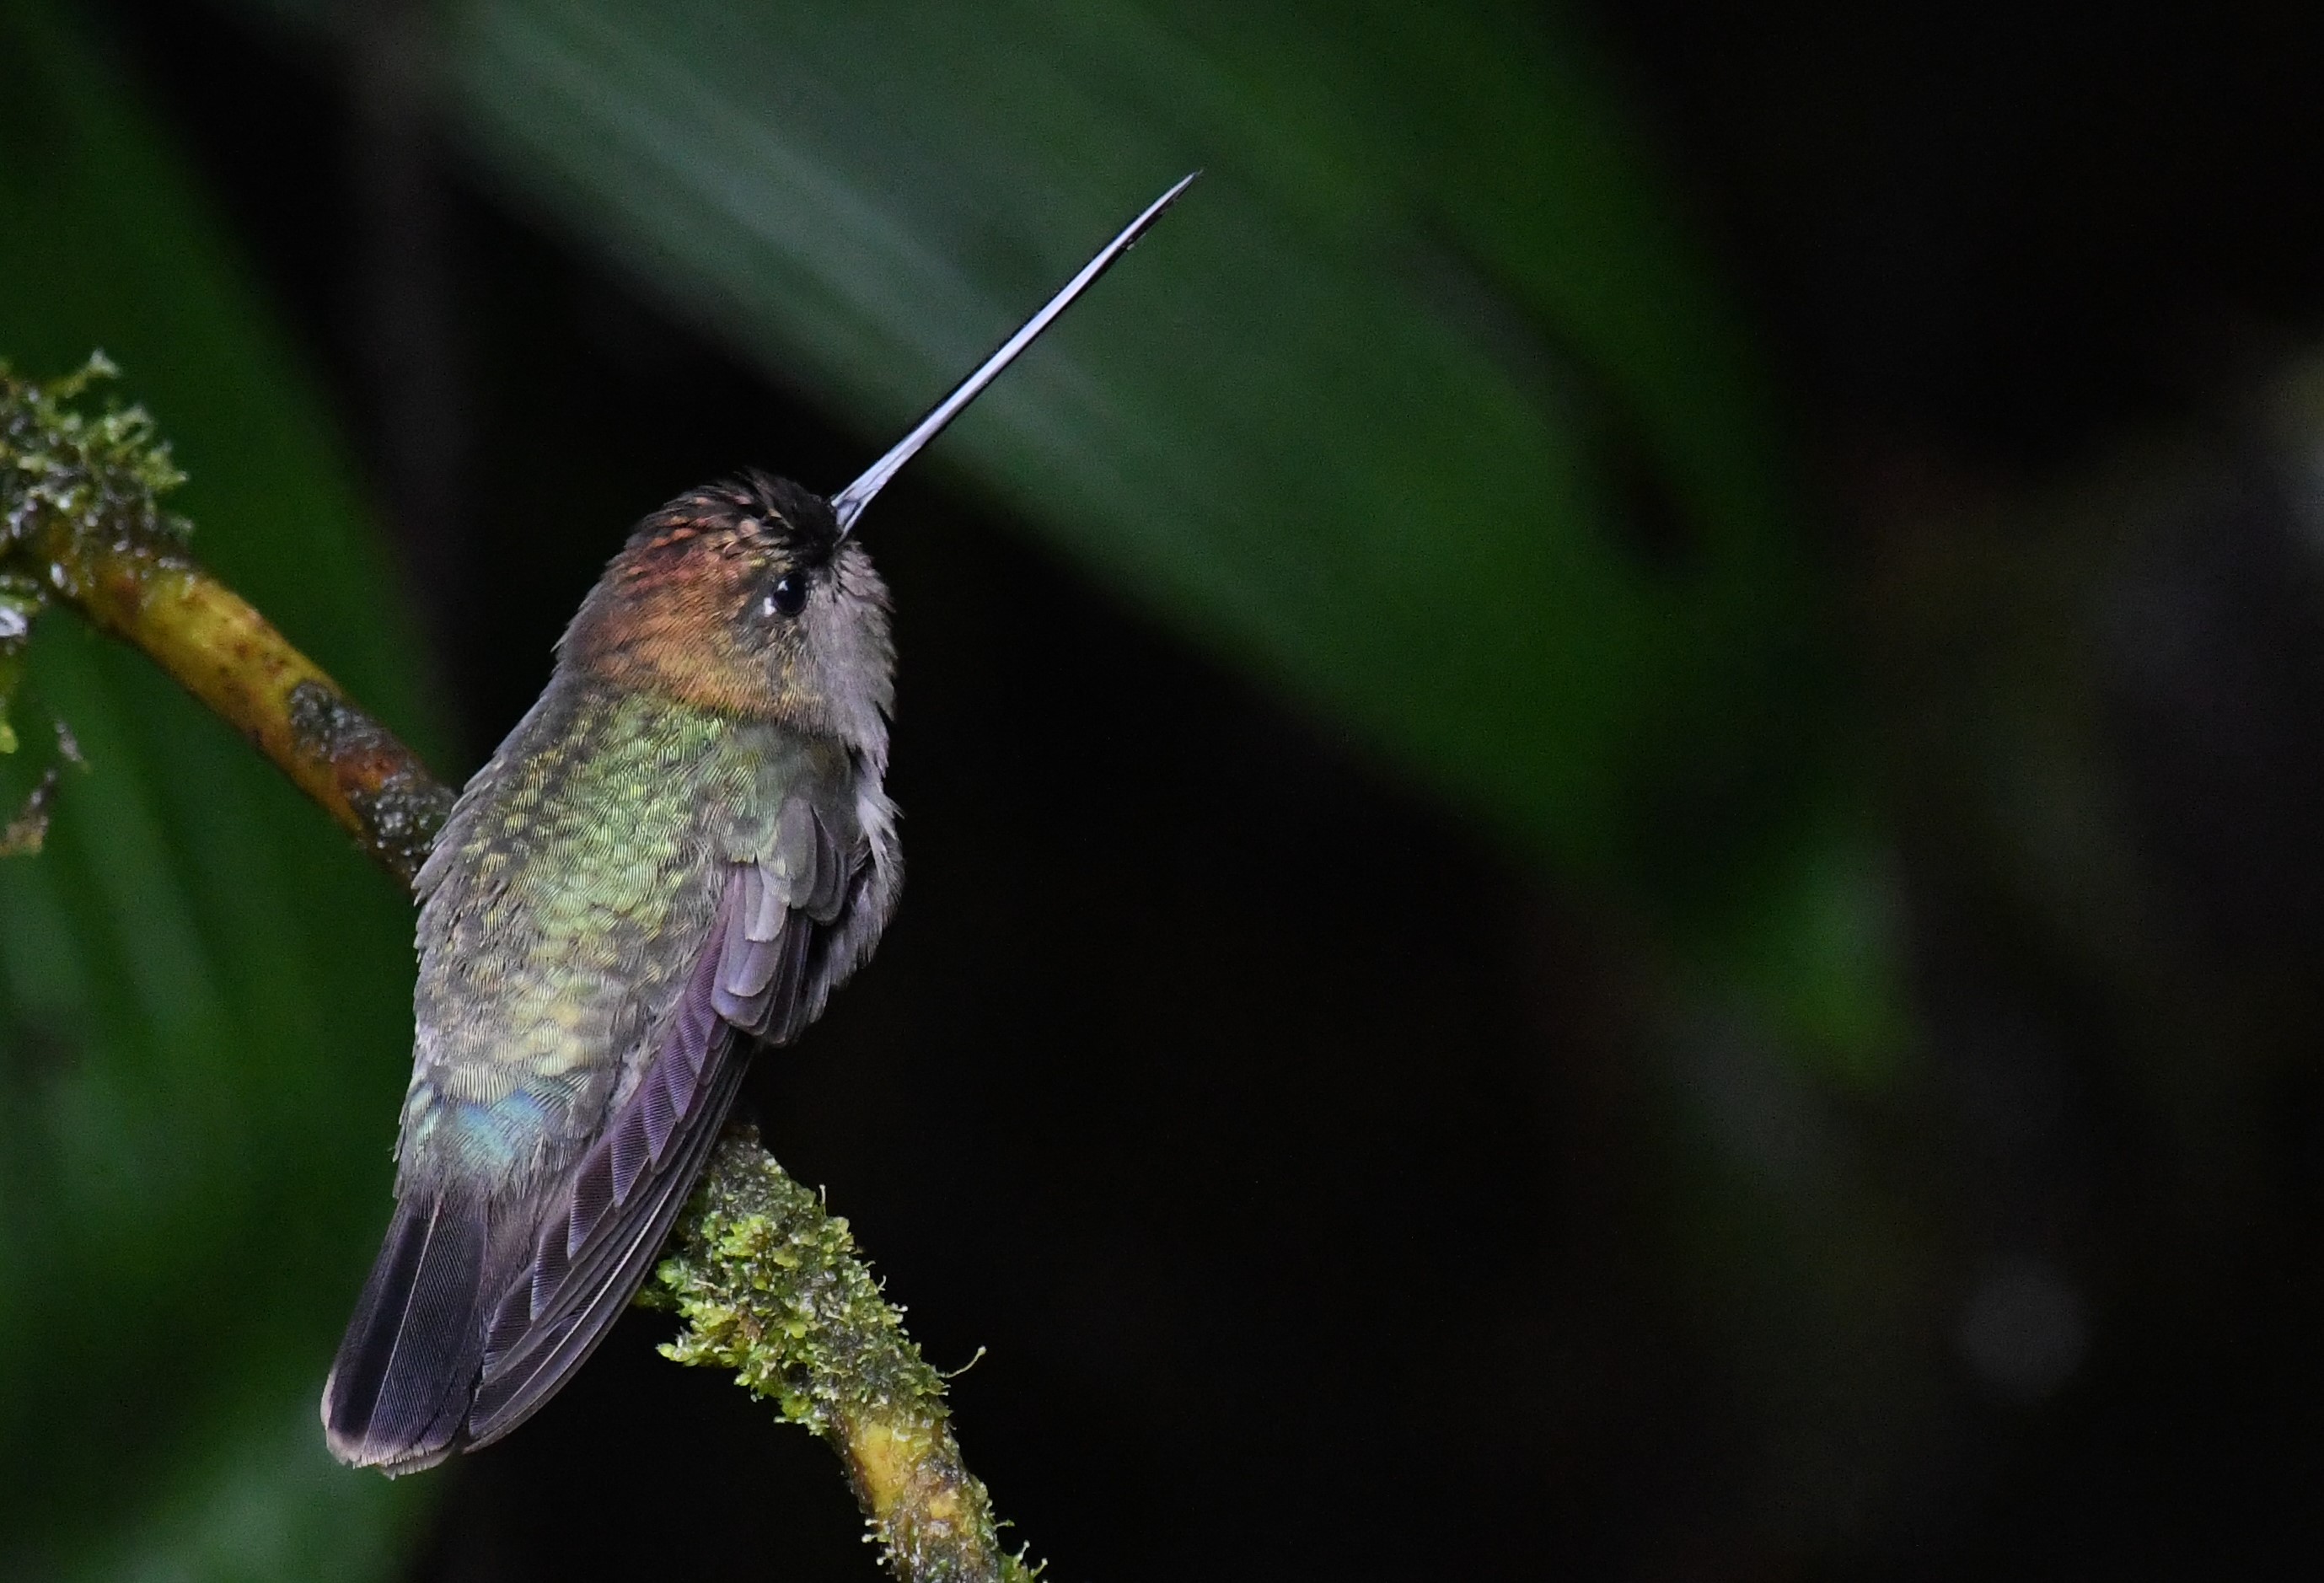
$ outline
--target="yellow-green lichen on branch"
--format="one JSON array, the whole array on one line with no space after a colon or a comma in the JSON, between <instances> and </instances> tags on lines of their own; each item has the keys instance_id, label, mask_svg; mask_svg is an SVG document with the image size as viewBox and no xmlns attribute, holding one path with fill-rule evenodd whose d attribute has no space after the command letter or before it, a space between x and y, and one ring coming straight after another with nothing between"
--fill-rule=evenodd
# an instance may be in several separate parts
<instances>
[{"instance_id":1,"label":"yellow-green lichen on branch","mask_svg":"<svg viewBox=\"0 0 2324 1583\"><path fill-rule=\"evenodd\" d=\"M75 373L42 384L19 379L0 361L0 552L10 569L0 571L0 753L14 753L19 742L9 715L34 620L70 573L22 555L58 522L85 533L106 528L158 540L184 538L184 525L159 511L158 498L183 480L142 409L117 406L92 415L78 406L91 385L112 377L115 371L99 352ZM40 808L30 805L18 822L30 827L40 821ZM38 851L37 836L23 850Z\"/></svg>"},{"instance_id":2,"label":"yellow-green lichen on branch","mask_svg":"<svg viewBox=\"0 0 2324 1583\"><path fill-rule=\"evenodd\" d=\"M894 1570L913 1579L1030 1580L1041 1570L1001 1549L985 1487L964 1468L949 1424L942 1379L924 1359L855 1250L846 1220L828 1214L818 1195L792 1180L760 1146L754 1130L736 1127L722 1139L678 1236L641 1301L677 1310L686 1330L662 1351L677 1362L729 1369L740 1384L833 1445L846 1462L856 1496Z\"/></svg>"},{"instance_id":3,"label":"yellow-green lichen on branch","mask_svg":"<svg viewBox=\"0 0 2324 1583\"><path fill-rule=\"evenodd\" d=\"M259 613L191 558L188 525L160 504L183 479L143 409L113 404L93 412L82 410L89 388L115 372L99 354L76 373L43 385L14 376L0 364L0 686L9 684L12 661L42 602L69 603L98 628L143 649L194 696L240 732L401 879L409 884L453 800L393 735L346 698L337 684Z\"/></svg>"}]
</instances>

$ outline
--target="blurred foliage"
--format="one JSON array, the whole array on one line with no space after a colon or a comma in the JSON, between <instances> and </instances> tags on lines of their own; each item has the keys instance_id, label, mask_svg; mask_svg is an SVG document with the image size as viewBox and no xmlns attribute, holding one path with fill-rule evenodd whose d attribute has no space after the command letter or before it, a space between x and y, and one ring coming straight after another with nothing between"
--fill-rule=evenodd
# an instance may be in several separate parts
<instances>
[{"instance_id":1,"label":"blurred foliage","mask_svg":"<svg viewBox=\"0 0 2324 1583\"><path fill-rule=\"evenodd\" d=\"M503 177L664 298L861 428L868 460L1169 179L1199 166L1208 176L1140 250L947 436L929 465L962 470L1114 586L1387 751L1591 890L1646 909L1693 957L1856 1070L1875 1069L1896 1038L1872 834L1857 828L1829 777L1818 594L1805 575L1770 393L1709 267L1607 90L1612 76L1553 11L1489 0L1449 6L1067 3L631 6L591 0L454 0L439 15L447 107ZM268 0L265 9L318 25L340 14L318 0ZM911 531L890 501L870 531Z\"/></svg>"},{"instance_id":2,"label":"blurred foliage","mask_svg":"<svg viewBox=\"0 0 2324 1583\"><path fill-rule=\"evenodd\" d=\"M408 1061L408 920L402 898L271 768L136 657L53 612L39 617L14 713L27 744L45 743L51 716L70 727L88 763L60 785L46 851L0 866L0 1575L347 1579L385 1575L412 1496L380 1480L346 1478L327 1462L312 1415L337 1328L360 1277L389 1182L388 1127ZM202 553L402 732L420 727L409 636L337 451L300 376L180 167L103 65L44 5L6 0L0 18L0 349L27 373L69 370L101 344L161 419L192 482L173 502L203 525ZM0 762L0 787L14 806L40 768L31 746Z\"/></svg>"}]
</instances>

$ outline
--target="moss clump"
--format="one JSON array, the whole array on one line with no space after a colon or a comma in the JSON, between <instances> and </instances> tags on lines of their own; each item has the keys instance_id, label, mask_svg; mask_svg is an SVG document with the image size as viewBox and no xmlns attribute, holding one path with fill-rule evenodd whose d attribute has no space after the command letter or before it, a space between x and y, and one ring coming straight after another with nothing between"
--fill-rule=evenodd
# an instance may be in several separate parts
<instances>
[{"instance_id":1,"label":"moss clump","mask_svg":"<svg viewBox=\"0 0 2324 1583\"><path fill-rule=\"evenodd\" d=\"M14 753L20 741L8 714L22 676L33 621L55 595L78 596L77 558L42 554L59 529L77 538L96 536L182 545L189 530L183 521L161 511L159 498L184 481L148 415L140 408L112 404L91 413L79 405L93 385L115 376L116 369L97 352L80 370L46 383L22 380L0 361L0 753ZM59 777L54 767L44 771L26 802L0 826L0 856L32 855L42 849Z\"/></svg>"},{"instance_id":2,"label":"moss clump","mask_svg":"<svg viewBox=\"0 0 2324 1583\"><path fill-rule=\"evenodd\" d=\"M0 363L0 555L32 541L42 529L63 525L77 533L134 536L183 543L189 529L182 519L161 510L160 498L185 482L149 415L140 407L109 403L96 412L82 410L81 400L95 385L116 376L114 365L98 352L78 372L45 384L20 379Z\"/></svg>"},{"instance_id":3,"label":"moss clump","mask_svg":"<svg viewBox=\"0 0 2324 1583\"><path fill-rule=\"evenodd\" d=\"M14 753L19 743L6 713L22 676L24 653L28 646L32 621L45 605L45 594L41 584L33 579L15 574L0 574L0 753Z\"/></svg>"},{"instance_id":4,"label":"moss clump","mask_svg":"<svg viewBox=\"0 0 2324 1583\"><path fill-rule=\"evenodd\" d=\"M721 1141L672 1247L641 1301L676 1310L687 1328L661 1350L677 1362L729 1369L740 1384L827 1441L845 1458L857 1494L893 1572L916 1583L973 1579L1030 1580L1041 1569L1001 1551L985 1488L963 1466L943 1401L943 1381L922 1358L857 1254L846 1221L828 1214L818 1196L789 1178L761 1146L754 1129L734 1128Z\"/></svg>"},{"instance_id":5,"label":"moss clump","mask_svg":"<svg viewBox=\"0 0 2324 1583\"><path fill-rule=\"evenodd\" d=\"M20 379L0 361L0 752L14 752L18 741L6 714L19 679L32 621L46 605L51 591L75 594L73 566L64 559L42 559L29 548L59 526L76 535L141 536L182 545L188 530L182 520L161 511L160 497L184 482L148 415L140 408L113 404L91 413L79 405L93 385L115 376L116 369L98 352L73 374L44 383Z\"/></svg>"}]
</instances>

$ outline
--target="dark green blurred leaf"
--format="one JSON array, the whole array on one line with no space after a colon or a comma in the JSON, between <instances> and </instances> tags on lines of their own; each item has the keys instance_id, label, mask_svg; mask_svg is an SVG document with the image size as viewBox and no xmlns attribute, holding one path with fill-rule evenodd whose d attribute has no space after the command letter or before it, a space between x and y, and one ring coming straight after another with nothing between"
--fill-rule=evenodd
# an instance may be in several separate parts
<instances>
[{"instance_id":1,"label":"dark green blurred leaf","mask_svg":"<svg viewBox=\"0 0 2324 1583\"><path fill-rule=\"evenodd\" d=\"M1064 548L1180 626L1334 716L1572 873L1683 911L1726 906L1744 848L1801 844L1811 870L1830 841L1796 813L1821 703L1802 681L1814 612L1795 559L1767 388L1633 133L1606 100L1607 70L1538 7L1478 0L1454 6L1084 3L628 5L551 0L463 0L442 8L452 99L477 143L508 179L684 308L861 423L867 459L1167 180L1197 165L1209 175L1131 260L944 440L932 465L969 470ZM872 537L913 530L890 502L870 520ZM322 19L314 0L275 0L269 10Z\"/></svg>"},{"instance_id":2,"label":"dark green blurred leaf","mask_svg":"<svg viewBox=\"0 0 2324 1583\"><path fill-rule=\"evenodd\" d=\"M45 853L0 866L0 1574L355 1579L391 1572L410 1495L330 1464L313 1418L323 1370L385 1206L390 1127L408 1063L409 921L404 901L260 759L136 657L53 612L40 618L14 716L28 744L46 744L51 714L69 722L89 767L64 777ZM406 622L310 392L174 162L103 67L43 6L8 0L0 17L0 353L29 373L62 373L101 345L128 373L124 388L152 409L194 482L172 501L199 525L198 550L401 731L418 726ZM21 796L42 756L25 750L0 765L9 797Z\"/></svg>"},{"instance_id":3,"label":"dark green blurred leaf","mask_svg":"<svg viewBox=\"0 0 2324 1583\"><path fill-rule=\"evenodd\" d=\"M1167 179L1198 164L1210 175L1142 251L946 440L947 465L972 467L1061 543L1144 600L1336 713L1573 866L1601 874L1628 865L1639 778L1666 774L1639 722L1677 721L1705 759L1729 761L1766 722L1743 715L1795 602L1765 411L1737 335L1572 50L1528 8L1063 5L625 6L500 0L450 8L454 66L466 114L503 168L792 381L810 381L861 419L869 446L900 428ZM1664 495L1670 524L1625 521L1638 479Z\"/></svg>"},{"instance_id":4,"label":"dark green blurred leaf","mask_svg":"<svg viewBox=\"0 0 2324 1583\"><path fill-rule=\"evenodd\" d=\"M1608 100L1609 70L1542 8L1481 0L1449 6L1084 3L622 5L597 0L458 0L441 7L449 98L480 149L511 182L681 308L862 425L867 460L1165 183L1197 165L1208 177L1128 262L948 435L928 465L966 469L1065 550L1185 630L1333 717L1573 877L1654 915L1704 964L1860 1071L1895 1031L1891 962L1877 934L1831 955L1835 899L1877 885L1878 859L1824 779L1829 707L1819 602L1800 565L1768 387L1634 132ZM269 0L265 9L314 24L334 14L315 0ZM870 520L872 538L913 529L890 501Z\"/></svg>"}]
</instances>

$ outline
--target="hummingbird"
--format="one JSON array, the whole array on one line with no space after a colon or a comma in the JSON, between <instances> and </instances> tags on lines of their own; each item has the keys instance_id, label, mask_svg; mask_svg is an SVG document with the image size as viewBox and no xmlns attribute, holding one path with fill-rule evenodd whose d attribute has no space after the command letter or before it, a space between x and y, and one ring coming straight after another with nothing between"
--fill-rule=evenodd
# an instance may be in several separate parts
<instances>
[{"instance_id":1,"label":"hummingbird","mask_svg":"<svg viewBox=\"0 0 2324 1583\"><path fill-rule=\"evenodd\" d=\"M862 475L830 498L757 471L681 494L635 528L560 638L548 688L459 796L419 875L413 1073L399 1121L394 1214L324 1386L321 1412L329 1450L343 1462L402 1475L501 1439L542 1406L598 1345L643 1280L702 1170L756 1046L790 1044L875 950L903 880L895 808L884 790L895 668L888 592L853 528L883 486L1145 233L1195 178L1190 174L1159 197Z\"/></svg>"}]
</instances>

